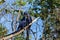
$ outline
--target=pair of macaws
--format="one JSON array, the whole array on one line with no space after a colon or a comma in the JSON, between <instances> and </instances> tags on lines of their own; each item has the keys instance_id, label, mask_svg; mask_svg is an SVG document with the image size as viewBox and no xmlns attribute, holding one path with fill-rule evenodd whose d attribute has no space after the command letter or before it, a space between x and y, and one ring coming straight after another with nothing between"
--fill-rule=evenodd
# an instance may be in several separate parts
<instances>
[{"instance_id":1,"label":"pair of macaws","mask_svg":"<svg viewBox=\"0 0 60 40\"><path fill-rule=\"evenodd\" d=\"M20 22L18 27L17 30L20 30L23 29L25 26L30 25L28 24L32 22L32 19L30 15L26 12L25 11L23 15L25 16L21 19L21 22Z\"/></svg>"}]
</instances>

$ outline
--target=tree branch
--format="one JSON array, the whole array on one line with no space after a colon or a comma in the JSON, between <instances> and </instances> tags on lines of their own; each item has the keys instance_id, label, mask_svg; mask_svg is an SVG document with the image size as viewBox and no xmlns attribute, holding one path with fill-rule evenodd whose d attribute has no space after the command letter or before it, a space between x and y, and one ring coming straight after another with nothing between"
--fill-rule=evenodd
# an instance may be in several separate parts
<instances>
[{"instance_id":1,"label":"tree branch","mask_svg":"<svg viewBox=\"0 0 60 40\"><path fill-rule=\"evenodd\" d=\"M1 40L5 40L13 37L21 33L31 25L33 24L31 23L35 23L33 22L38 21L36 20L40 18L39 17L35 19L29 24L29 25L25 27L21 30L20 30L8 35L9 36L5 36L2 38L0 38Z\"/></svg>"}]
</instances>

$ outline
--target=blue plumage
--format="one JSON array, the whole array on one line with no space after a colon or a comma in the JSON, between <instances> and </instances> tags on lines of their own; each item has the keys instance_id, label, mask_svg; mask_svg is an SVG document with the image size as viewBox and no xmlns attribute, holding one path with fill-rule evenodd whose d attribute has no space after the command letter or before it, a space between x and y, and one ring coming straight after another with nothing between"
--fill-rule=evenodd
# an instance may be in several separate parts
<instances>
[{"instance_id":1,"label":"blue plumage","mask_svg":"<svg viewBox=\"0 0 60 40\"><path fill-rule=\"evenodd\" d=\"M28 13L24 13L24 17L22 18L20 23L19 24L18 28L16 29L21 30L22 29L30 23L32 22L32 18L31 17Z\"/></svg>"}]
</instances>

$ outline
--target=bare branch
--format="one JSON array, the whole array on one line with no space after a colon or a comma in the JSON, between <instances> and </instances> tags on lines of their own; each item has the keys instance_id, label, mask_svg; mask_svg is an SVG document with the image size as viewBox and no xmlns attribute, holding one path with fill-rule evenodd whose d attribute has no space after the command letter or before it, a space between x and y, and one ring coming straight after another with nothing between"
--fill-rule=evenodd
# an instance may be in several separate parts
<instances>
[{"instance_id":1,"label":"bare branch","mask_svg":"<svg viewBox=\"0 0 60 40\"><path fill-rule=\"evenodd\" d=\"M16 32L14 32L14 33L2 38L0 38L1 40L5 40L13 37L21 33L31 25L33 25L31 24L35 22L36 21L38 21L36 20L40 18L39 17L37 18L36 19L32 21L32 23L29 24L29 25L23 28L23 29Z\"/></svg>"}]
</instances>

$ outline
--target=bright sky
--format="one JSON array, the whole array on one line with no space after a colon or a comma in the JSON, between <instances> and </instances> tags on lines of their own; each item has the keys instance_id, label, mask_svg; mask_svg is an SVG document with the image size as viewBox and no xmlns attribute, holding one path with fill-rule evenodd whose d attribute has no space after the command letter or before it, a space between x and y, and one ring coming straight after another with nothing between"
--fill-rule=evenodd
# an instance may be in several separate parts
<instances>
[{"instance_id":1,"label":"bright sky","mask_svg":"<svg viewBox=\"0 0 60 40\"><path fill-rule=\"evenodd\" d=\"M38 28L37 32L38 30L39 32L37 33L37 37L39 37L41 35L42 36L43 29L42 25L43 27L43 21L40 19L37 21L40 26L37 25L36 24L36 22L32 24L31 30L32 28L34 32L35 31L36 31L36 26L37 26ZM5 25L8 30L8 34L12 32L11 27L11 22L7 22L5 18L4 19L4 15L1 19L0 23L3 23L4 27ZM7 17L8 21L12 21L11 18L11 14L6 14L5 17ZM11 3L15 1L13 0L6 0L7 3L11 4ZM40 32L39 29L39 28L40 28ZM32 39L33 40L34 36ZM6 21L6 22L5 23L5 21Z\"/></svg>"}]
</instances>

